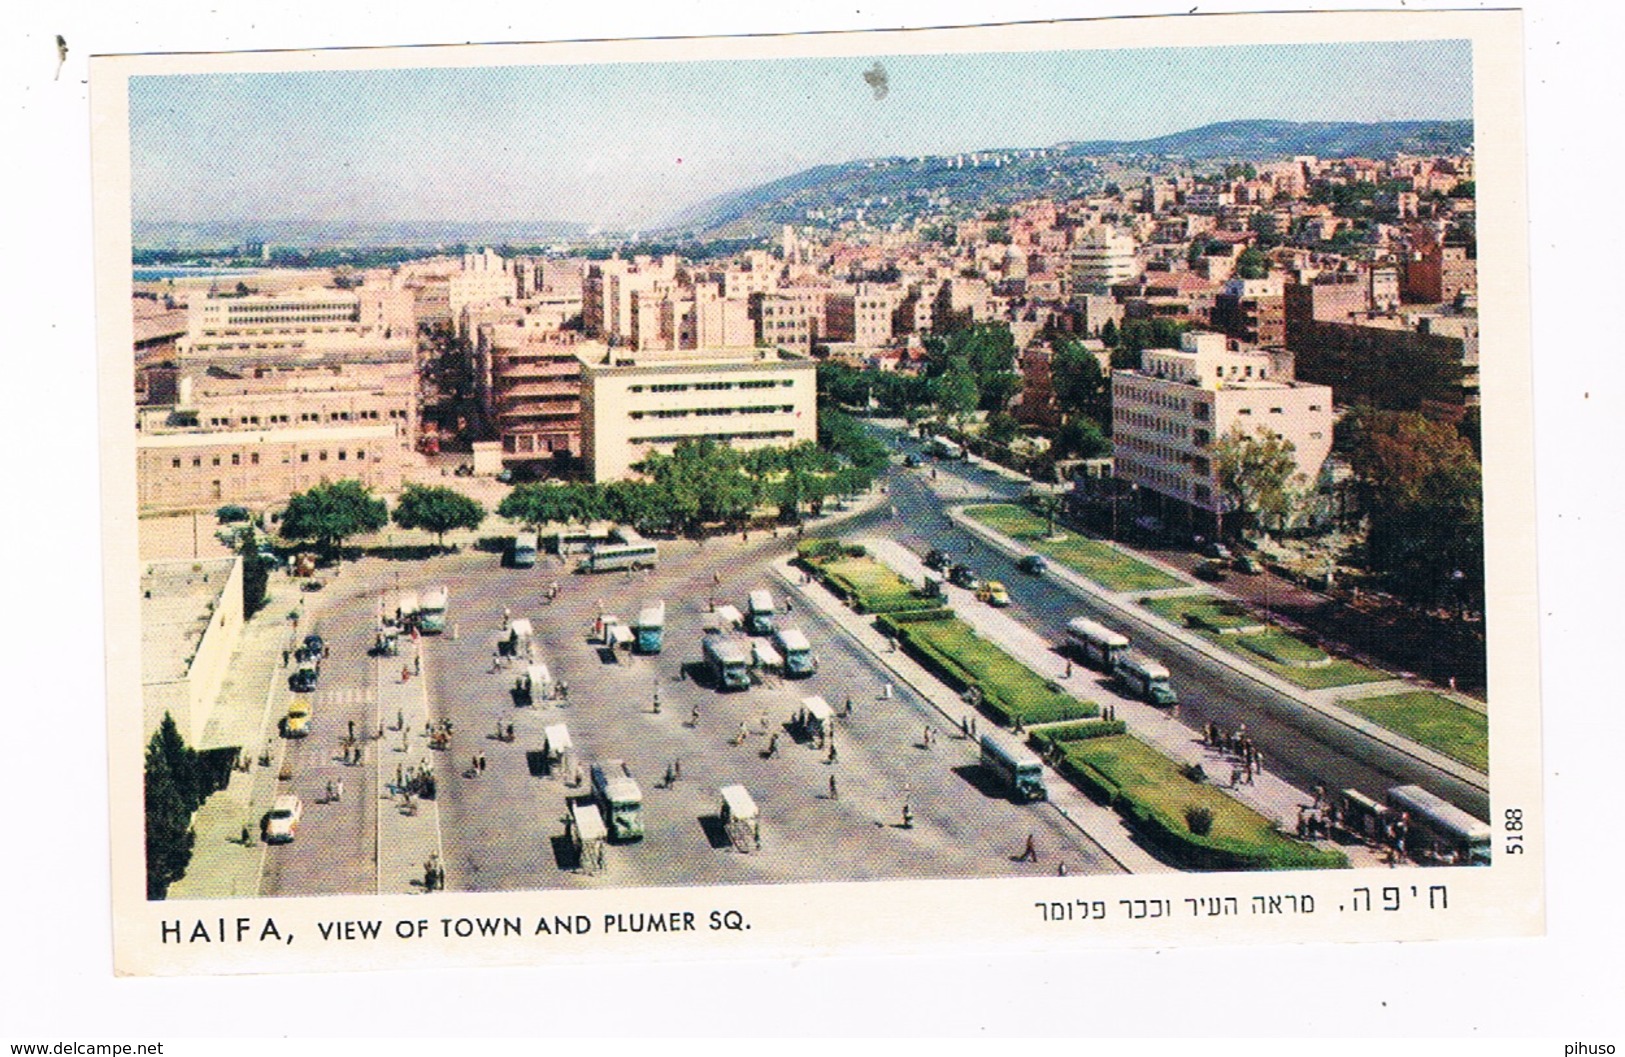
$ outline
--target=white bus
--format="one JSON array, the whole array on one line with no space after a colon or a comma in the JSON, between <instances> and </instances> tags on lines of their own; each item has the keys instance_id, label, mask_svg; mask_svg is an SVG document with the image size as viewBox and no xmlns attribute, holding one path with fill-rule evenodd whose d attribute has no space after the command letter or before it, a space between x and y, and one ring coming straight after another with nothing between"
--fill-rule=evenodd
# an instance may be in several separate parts
<instances>
[{"instance_id":1,"label":"white bus","mask_svg":"<svg viewBox=\"0 0 1625 1057\"><path fill-rule=\"evenodd\" d=\"M654 568L658 559L658 544L654 541L645 539L633 529L626 527L619 527L612 531L610 541L592 546L585 561L581 566L582 571L598 572L628 569L636 570Z\"/></svg>"},{"instance_id":2,"label":"white bus","mask_svg":"<svg viewBox=\"0 0 1625 1057\"><path fill-rule=\"evenodd\" d=\"M512 566L516 568L530 568L536 565L538 558L539 535L534 532L521 532L514 537L511 559Z\"/></svg>"},{"instance_id":3,"label":"white bus","mask_svg":"<svg viewBox=\"0 0 1625 1057\"><path fill-rule=\"evenodd\" d=\"M1431 861L1464 865L1490 865L1493 832L1490 825L1415 784L1390 788L1386 794L1390 811L1408 813L1409 823L1406 851Z\"/></svg>"},{"instance_id":4,"label":"white bus","mask_svg":"<svg viewBox=\"0 0 1625 1057\"><path fill-rule=\"evenodd\" d=\"M1068 643L1085 663L1110 671L1119 657L1126 653L1131 641L1125 636L1095 621L1080 617L1068 622L1066 634Z\"/></svg>"},{"instance_id":5,"label":"white bus","mask_svg":"<svg viewBox=\"0 0 1625 1057\"><path fill-rule=\"evenodd\" d=\"M449 599L449 590L442 586L425 591L422 596L417 614L417 627L424 633L439 633L444 631L446 626L446 615Z\"/></svg>"}]
</instances>

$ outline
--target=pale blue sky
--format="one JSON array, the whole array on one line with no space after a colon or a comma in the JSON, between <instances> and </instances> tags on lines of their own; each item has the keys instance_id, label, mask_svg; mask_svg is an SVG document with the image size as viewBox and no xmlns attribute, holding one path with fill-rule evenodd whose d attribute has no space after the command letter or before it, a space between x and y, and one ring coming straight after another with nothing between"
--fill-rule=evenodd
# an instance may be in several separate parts
<instances>
[{"instance_id":1,"label":"pale blue sky","mask_svg":"<svg viewBox=\"0 0 1625 1057\"><path fill-rule=\"evenodd\" d=\"M1471 47L1464 41L1409 42L687 63L138 77L130 81L134 216L137 221L290 219L403 220L570 220L603 225L651 224L697 201L823 163L886 155L938 154L985 148L1045 146L1069 140L1148 138L1217 121L1251 118L1356 121L1471 118ZM877 101L861 75L877 59L889 73L890 93Z\"/></svg>"}]
</instances>

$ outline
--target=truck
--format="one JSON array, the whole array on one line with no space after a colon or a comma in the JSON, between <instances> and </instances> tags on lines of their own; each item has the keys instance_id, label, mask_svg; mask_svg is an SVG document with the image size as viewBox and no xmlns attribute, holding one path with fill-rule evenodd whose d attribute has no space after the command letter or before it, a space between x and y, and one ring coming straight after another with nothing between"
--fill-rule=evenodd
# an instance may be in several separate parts
<instances>
[{"instance_id":1,"label":"truck","mask_svg":"<svg viewBox=\"0 0 1625 1057\"><path fill-rule=\"evenodd\" d=\"M1047 789L1044 781L1042 764L1038 757L1024 748L1009 743L992 733L982 734L980 741L982 766L994 774L1002 785L1020 802L1047 799Z\"/></svg>"},{"instance_id":2,"label":"truck","mask_svg":"<svg viewBox=\"0 0 1625 1057\"><path fill-rule=\"evenodd\" d=\"M810 644L804 633L797 629L790 628L777 630L772 641L781 655L784 674L789 677L804 677L812 675L818 668L817 658L812 653Z\"/></svg>"},{"instance_id":3,"label":"truck","mask_svg":"<svg viewBox=\"0 0 1625 1057\"><path fill-rule=\"evenodd\" d=\"M1156 706L1172 706L1178 703L1177 696L1170 685L1168 670L1161 664L1133 651L1125 651L1116 659L1113 671L1117 679L1135 695Z\"/></svg>"},{"instance_id":4,"label":"truck","mask_svg":"<svg viewBox=\"0 0 1625 1057\"><path fill-rule=\"evenodd\" d=\"M643 654L660 654L663 644L663 634L665 619L665 604L663 600L641 609L633 626L636 652Z\"/></svg>"},{"instance_id":5,"label":"truck","mask_svg":"<svg viewBox=\"0 0 1625 1057\"><path fill-rule=\"evenodd\" d=\"M538 556L539 535L534 532L521 532L515 536L512 547L511 556L511 563L514 568L532 568L537 564Z\"/></svg>"},{"instance_id":6,"label":"truck","mask_svg":"<svg viewBox=\"0 0 1625 1057\"><path fill-rule=\"evenodd\" d=\"M446 626L446 615L449 598L449 591L444 585L426 590L421 597L416 624L422 633L439 633L444 631Z\"/></svg>"},{"instance_id":7,"label":"truck","mask_svg":"<svg viewBox=\"0 0 1625 1057\"><path fill-rule=\"evenodd\" d=\"M611 842L640 840L644 835L641 789L622 760L616 759L594 764L590 769L594 799L599 806Z\"/></svg>"},{"instance_id":8,"label":"truck","mask_svg":"<svg viewBox=\"0 0 1625 1057\"><path fill-rule=\"evenodd\" d=\"M747 689L750 684L749 665L750 653L742 641L722 635L706 635L703 642L704 659L716 687L720 690Z\"/></svg>"},{"instance_id":9,"label":"truck","mask_svg":"<svg viewBox=\"0 0 1625 1057\"><path fill-rule=\"evenodd\" d=\"M771 592L765 589L750 591L747 601L745 626L748 633L763 635L771 634L774 629L775 608Z\"/></svg>"}]
</instances>

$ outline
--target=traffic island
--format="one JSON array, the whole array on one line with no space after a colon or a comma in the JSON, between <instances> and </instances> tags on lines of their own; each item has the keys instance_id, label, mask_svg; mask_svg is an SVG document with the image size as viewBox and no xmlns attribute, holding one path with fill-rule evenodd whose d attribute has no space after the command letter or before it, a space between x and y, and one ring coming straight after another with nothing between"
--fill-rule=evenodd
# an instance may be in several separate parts
<instances>
[{"instance_id":1,"label":"traffic island","mask_svg":"<svg viewBox=\"0 0 1625 1057\"><path fill-rule=\"evenodd\" d=\"M1130 735L1108 729L1122 724L1073 724L1034 735L1063 776L1092 797L1115 808L1146 841L1183 868L1198 870L1277 870L1346 868L1349 860L1339 851L1322 849L1286 836L1272 821L1204 781L1192 778L1192 771Z\"/></svg>"},{"instance_id":2,"label":"traffic island","mask_svg":"<svg viewBox=\"0 0 1625 1057\"><path fill-rule=\"evenodd\" d=\"M1306 690L1318 690L1394 679L1391 674L1332 656L1323 650L1281 630L1261 623L1258 617L1234 601L1206 595L1141 599L1142 606L1237 656Z\"/></svg>"},{"instance_id":3,"label":"traffic island","mask_svg":"<svg viewBox=\"0 0 1625 1057\"><path fill-rule=\"evenodd\" d=\"M942 605L941 599L927 594L883 564L868 556L865 548L832 540L812 540L798 545L799 560L839 597L851 604L857 612L875 614L933 610Z\"/></svg>"},{"instance_id":4,"label":"traffic island","mask_svg":"<svg viewBox=\"0 0 1625 1057\"><path fill-rule=\"evenodd\" d=\"M1050 522L1012 503L969 506L964 512L967 516L1057 562L1112 591L1147 591L1186 587L1187 583L1125 553L1109 544L1074 533L1051 535Z\"/></svg>"},{"instance_id":5,"label":"traffic island","mask_svg":"<svg viewBox=\"0 0 1625 1057\"><path fill-rule=\"evenodd\" d=\"M1442 695L1428 691L1411 691L1396 694L1342 698L1337 703L1343 708L1484 773L1488 774L1488 715Z\"/></svg>"},{"instance_id":6,"label":"traffic island","mask_svg":"<svg viewBox=\"0 0 1625 1057\"><path fill-rule=\"evenodd\" d=\"M1023 726L1098 716L1100 706L1065 693L946 610L884 615L877 621L882 631L900 642L910 655L959 692L974 691L982 706L1007 725L1018 719Z\"/></svg>"}]
</instances>

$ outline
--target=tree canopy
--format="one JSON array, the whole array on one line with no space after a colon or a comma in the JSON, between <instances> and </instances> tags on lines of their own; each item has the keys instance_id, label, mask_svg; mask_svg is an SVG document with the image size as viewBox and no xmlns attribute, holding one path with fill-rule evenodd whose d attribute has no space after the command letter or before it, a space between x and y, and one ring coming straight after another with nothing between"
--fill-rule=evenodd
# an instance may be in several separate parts
<instances>
[{"instance_id":1,"label":"tree canopy","mask_svg":"<svg viewBox=\"0 0 1625 1057\"><path fill-rule=\"evenodd\" d=\"M1078 415L1086 415L1098 424L1110 422L1110 380L1095 354L1075 339L1060 338L1054 344L1054 353L1051 363L1051 382L1058 406L1064 418L1070 419Z\"/></svg>"},{"instance_id":2,"label":"tree canopy","mask_svg":"<svg viewBox=\"0 0 1625 1057\"><path fill-rule=\"evenodd\" d=\"M409 483L400 495L393 513L393 521L401 527L408 529L420 528L435 534L438 546L444 546L444 533L459 528L476 529L484 522L487 512L481 503L451 488L440 486L425 486Z\"/></svg>"},{"instance_id":3,"label":"tree canopy","mask_svg":"<svg viewBox=\"0 0 1625 1057\"><path fill-rule=\"evenodd\" d=\"M327 553L335 553L350 536L382 529L388 524L387 505L359 481L354 479L321 484L291 497L282 517L281 534L290 539L315 541Z\"/></svg>"},{"instance_id":4,"label":"tree canopy","mask_svg":"<svg viewBox=\"0 0 1625 1057\"><path fill-rule=\"evenodd\" d=\"M1267 428L1250 434L1237 423L1216 442L1212 450L1215 471L1221 492L1247 520L1254 523L1282 527L1293 519L1295 504L1307 482L1297 470L1296 451L1292 442Z\"/></svg>"},{"instance_id":5,"label":"tree canopy","mask_svg":"<svg viewBox=\"0 0 1625 1057\"><path fill-rule=\"evenodd\" d=\"M205 796L196 750L187 746L172 716L167 712L147 746L144 773L145 831L147 894L149 899L164 899L170 885L184 876L195 842L195 834L191 828L191 815L201 804Z\"/></svg>"}]
</instances>

